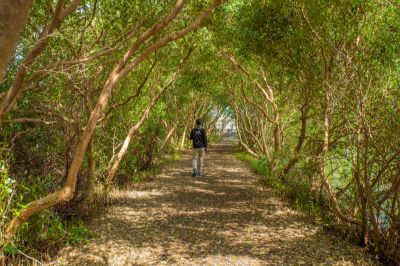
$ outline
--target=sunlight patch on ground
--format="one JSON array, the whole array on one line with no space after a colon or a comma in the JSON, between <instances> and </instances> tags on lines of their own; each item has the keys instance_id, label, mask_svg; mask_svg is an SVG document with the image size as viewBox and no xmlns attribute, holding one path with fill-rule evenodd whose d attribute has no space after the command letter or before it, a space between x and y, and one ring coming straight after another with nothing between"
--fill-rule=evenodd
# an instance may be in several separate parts
<instances>
[{"instance_id":1,"label":"sunlight patch on ground","mask_svg":"<svg viewBox=\"0 0 400 266\"><path fill-rule=\"evenodd\" d=\"M241 184L239 185L246 184L250 184L253 182L249 181L245 182L245 181L237 179L230 179L228 180L224 180L219 182L222 183L226 183Z\"/></svg>"},{"instance_id":2,"label":"sunlight patch on ground","mask_svg":"<svg viewBox=\"0 0 400 266\"><path fill-rule=\"evenodd\" d=\"M197 188L199 187L188 186L190 187L186 187L186 189L191 191L192 192L198 192L207 194L218 195L225 195L228 193L222 192L217 192L213 190L207 189Z\"/></svg>"},{"instance_id":3,"label":"sunlight patch on ground","mask_svg":"<svg viewBox=\"0 0 400 266\"><path fill-rule=\"evenodd\" d=\"M137 190L119 191L116 190L112 192L111 197L114 198L120 198L141 199L155 197L160 196L164 196L166 195L165 191L155 190L149 190L141 191Z\"/></svg>"},{"instance_id":4,"label":"sunlight patch on ground","mask_svg":"<svg viewBox=\"0 0 400 266\"><path fill-rule=\"evenodd\" d=\"M207 182L195 180L193 183L199 185L207 185L208 187L209 184Z\"/></svg>"}]
</instances>

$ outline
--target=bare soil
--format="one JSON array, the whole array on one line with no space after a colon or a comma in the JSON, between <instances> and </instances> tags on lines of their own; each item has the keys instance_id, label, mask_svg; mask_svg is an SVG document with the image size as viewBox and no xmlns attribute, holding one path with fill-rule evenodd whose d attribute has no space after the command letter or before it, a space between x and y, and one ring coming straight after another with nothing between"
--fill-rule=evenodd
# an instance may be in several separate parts
<instances>
[{"instance_id":1,"label":"bare soil","mask_svg":"<svg viewBox=\"0 0 400 266\"><path fill-rule=\"evenodd\" d=\"M191 178L191 160L189 152L180 160L170 164L153 181L142 186L138 189L127 191L113 191L112 196L115 201L108 212L88 225L90 229L96 233L96 237L87 244L80 247L69 247L63 250L53 264L62 265L379 265L369 254L359 247L332 235L325 233L320 227L305 219L306 215L290 208L274 191L260 184L260 177L252 173L245 164L233 156L234 145L226 142L214 146L206 156L204 177Z\"/></svg>"}]
</instances>

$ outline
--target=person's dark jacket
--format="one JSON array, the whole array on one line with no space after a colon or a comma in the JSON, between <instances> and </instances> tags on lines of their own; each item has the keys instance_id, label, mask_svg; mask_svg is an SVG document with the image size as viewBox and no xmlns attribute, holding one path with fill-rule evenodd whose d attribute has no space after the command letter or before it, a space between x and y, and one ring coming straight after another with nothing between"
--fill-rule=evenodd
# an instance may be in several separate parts
<instances>
[{"instance_id":1,"label":"person's dark jacket","mask_svg":"<svg viewBox=\"0 0 400 266\"><path fill-rule=\"evenodd\" d=\"M205 129L199 126L196 127L191 130L190 135L190 140L192 140L193 144L193 148L207 148L207 139Z\"/></svg>"}]
</instances>

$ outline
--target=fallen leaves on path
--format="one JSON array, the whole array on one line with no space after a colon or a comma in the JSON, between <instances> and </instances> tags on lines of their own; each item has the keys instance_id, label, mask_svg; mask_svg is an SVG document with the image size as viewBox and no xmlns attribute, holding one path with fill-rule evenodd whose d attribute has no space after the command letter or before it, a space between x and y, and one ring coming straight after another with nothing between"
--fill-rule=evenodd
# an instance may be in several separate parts
<instances>
[{"instance_id":1,"label":"fallen leaves on path","mask_svg":"<svg viewBox=\"0 0 400 266\"><path fill-rule=\"evenodd\" d=\"M205 163L205 176L197 178L190 177L191 158L187 154L183 159L170 165L152 182L135 191L113 191L114 203L104 216L92 222L89 226L98 236L88 244L80 248L74 247L64 249L56 261L57 265L378 265L375 261L361 249L339 238L326 234L317 226L304 219L304 215L292 209L267 188L261 186L256 175L252 174L246 166L232 155L232 145L224 144L216 145L207 156Z\"/></svg>"}]
</instances>

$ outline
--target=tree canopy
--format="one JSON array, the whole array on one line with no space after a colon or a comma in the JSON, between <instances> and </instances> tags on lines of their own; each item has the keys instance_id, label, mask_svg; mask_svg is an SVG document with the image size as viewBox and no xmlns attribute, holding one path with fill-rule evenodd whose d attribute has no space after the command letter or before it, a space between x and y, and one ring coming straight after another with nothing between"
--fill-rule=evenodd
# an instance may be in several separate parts
<instances>
[{"instance_id":1,"label":"tree canopy","mask_svg":"<svg viewBox=\"0 0 400 266\"><path fill-rule=\"evenodd\" d=\"M0 5L3 10L30 10L28 16L21 11L10 28L14 35L0 34L0 49L4 46L11 51L0 55L0 73L7 66L4 77L0 84L0 229L4 244L13 239L25 246L39 239L41 224L50 224L67 219L75 209L101 195L105 197L111 188L159 163L166 155L184 149L188 144L187 136L196 118L202 118L209 133L216 142L221 136L215 124L218 120L235 119L240 147L265 165L265 179L274 178L300 195L321 211L320 215L353 235L361 244L394 261L399 260L400 230L400 71L400 5L390 0L329 0L313 1L291 0L274 1L266 0L137 1L121 0L35 0L31 6L17 7L6 1ZM0 19L0 28L7 23L8 15Z\"/></svg>"}]
</instances>

